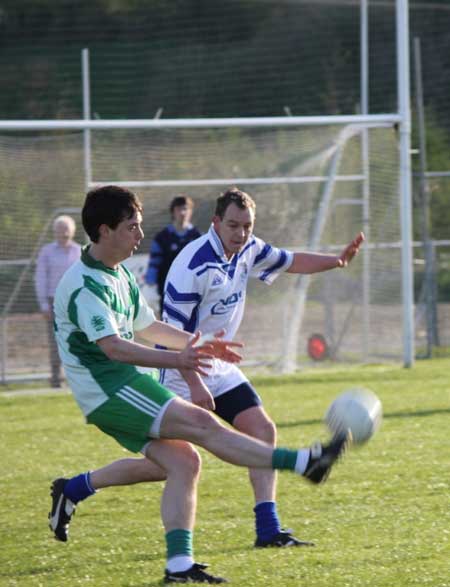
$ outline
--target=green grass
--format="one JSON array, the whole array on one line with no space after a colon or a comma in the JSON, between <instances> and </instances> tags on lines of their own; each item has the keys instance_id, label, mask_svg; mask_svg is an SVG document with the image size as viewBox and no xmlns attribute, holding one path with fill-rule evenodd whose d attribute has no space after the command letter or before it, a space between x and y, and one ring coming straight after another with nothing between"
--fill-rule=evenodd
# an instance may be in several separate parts
<instances>
[{"instance_id":1,"label":"green grass","mask_svg":"<svg viewBox=\"0 0 450 587\"><path fill-rule=\"evenodd\" d=\"M331 400L343 389L360 384L373 389L382 399L385 414L382 429L367 445L349 452L324 486L314 487L288 472L279 475L279 510L284 524L295 529L297 535L318 543L315 549L253 550L253 530L252 497L245 470L231 467L204 453L195 544L197 559L211 563L212 571L225 576L236 586L399 587L414 585L438 587L450 586L450 409L449 358L418 362L413 370L375 365L341 370L306 371L296 376L253 379L279 429L279 445L300 446L326 434L320 419ZM26 587L51 586L139 587L160 585L165 557L164 535L159 515L161 484L106 489L80 505L72 523L70 543L56 543L46 526L50 483L53 478L97 467L126 454L115 442L84 423L71 395L54 393L47 395L15 397L0 394L0 435L2 449L0 487L0 585Z\"/></svg>"}]
</instances>

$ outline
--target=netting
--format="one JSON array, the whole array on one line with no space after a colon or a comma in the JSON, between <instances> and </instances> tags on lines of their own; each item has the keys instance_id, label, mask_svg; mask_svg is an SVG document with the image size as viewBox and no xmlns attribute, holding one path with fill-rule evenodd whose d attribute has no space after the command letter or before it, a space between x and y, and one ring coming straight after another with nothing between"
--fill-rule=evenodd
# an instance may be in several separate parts
<instances>
[{"instance_id":1,"label":"netting","mask_svg":"<svg viewBox=\"0 0 450 587\"><path fill-rule=\"evenodd\" d=\"M146 235L131 265L141 285L148 260L149 241L169 220L168 204L174 195L185 192L195 200L194 222L202 232L208 229L218 194L233 183L253 195L257 205L255 234L270 243L293 250L339 251L363 228L369 236L367 247L349 268L315 276L308 282L299 276L283 275L271 287L251 282L245 318L238 337L246 343L246 363L285 367L287 358L299 366L311 360L307 353L308 338L319 332L327 342L329 359L344 361L400 359L402 354L401 325L401 274L398 181L398 147L396 131L391 127L365 129L361 126L324 125L319 127L178 129L101 131L92 132L92 177L94 182L132 182L144 205L143 227ZM34 287L35 257L41 245L52 240L52 219L61 212L69 212L78 224L76 240L85 241L79 214L85 195L83 171L83 133L50 133L37 136L4 135L0 137L1 198L2 208L0 239L0 298L2 317L2 373L4 378L48 373L46 323L38 308ZM367 191L365 185L361 143L366 132L371 154L367 163Z\"/></svg>"},{"instance_id":2,"label":"netting","mask_svg":"<svg viewBox=\"0 0 450 587\"><path fill-rule=\"evenodd\" d=\"M80 51L84 46L90 49L92 80L92 110L102 118L149 118L162 108L164 117L264 116L283 115L286 105L294 115L320 115L357 112L361 101L359 56L361 36L360 25L361 2L354 0L230 0L226 2L203 2L185 0L181 2L116 2L111 10L106 2L78 3L75 15L68 3L54 3L50 15L44 3L37 3L32 11L19 2L3 5L1 70L3 90L0 95L1 117L11 119L58 118L79 118L82 112L81 93ZM448 134L450 126L450 112L448 96L448 71L450 8L446 0L430 2L409 0L411 38L420 36L422 43L425 100L430 114L434 113ZM369 100L371 113L396 110L395 0L369 0L370 71Z\"/></svg>"}]
</instances>

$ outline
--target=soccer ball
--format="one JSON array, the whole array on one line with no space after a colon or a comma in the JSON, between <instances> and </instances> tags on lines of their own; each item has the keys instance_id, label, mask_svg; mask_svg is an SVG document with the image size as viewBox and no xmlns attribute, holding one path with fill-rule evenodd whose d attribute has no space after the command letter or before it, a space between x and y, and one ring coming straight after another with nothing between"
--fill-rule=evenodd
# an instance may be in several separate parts
<instances>
[{"instance_id":1,"label":"soccer ball","mask_svg":"<svg viewBox=\"0 0 450 587\"><path fill-rule=\"evenodd\" d=\"M333 434L350 429L355 444L361 444L369 440L380 427L382 418L382 405L377 395L368 389L360 388L355 388L346 391L339 395L332 403L329 407L325 415L325 423Z\"/></svg>"}]
</instances>

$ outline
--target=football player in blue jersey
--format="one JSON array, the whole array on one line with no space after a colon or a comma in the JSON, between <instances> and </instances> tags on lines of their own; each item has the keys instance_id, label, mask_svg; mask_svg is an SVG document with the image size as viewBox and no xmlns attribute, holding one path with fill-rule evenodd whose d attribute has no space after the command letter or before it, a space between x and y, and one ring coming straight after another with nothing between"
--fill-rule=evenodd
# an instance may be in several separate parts
<instances>
[{"instance_id":1,"label":"football player in blue jersey","mask_svg":"<svg viewBox=\"0 0 450 587\"><path fill-rule=\"evenodd\" d=\"M173 263L166 279L163 318L168 323L190 332L200 329L203 334L211 334L225 329L227 338L233 339L240 325L244 312L247 284L251 276L270 284L283 272L309 274L345 267L353 259L364 239L362 232L338 255L290 251L276 248L253 235L255 216L255 202L248 194L236 188L231 188L218 198L214 216L208 233L186 246ZM214 412L237 430L276 446L276 426L264 409L261 399L247 378L236 365L215 359L211 368L202 380L194 371L188 375L191 379L188 385L177 370L162 370L160 381L167 387L185 399ZM249 469L249 474L255 500L256 547L311 546L312 542L300 540L282 528L276 508L276 475L274 470Z\"/></svg>"}]
</instances>

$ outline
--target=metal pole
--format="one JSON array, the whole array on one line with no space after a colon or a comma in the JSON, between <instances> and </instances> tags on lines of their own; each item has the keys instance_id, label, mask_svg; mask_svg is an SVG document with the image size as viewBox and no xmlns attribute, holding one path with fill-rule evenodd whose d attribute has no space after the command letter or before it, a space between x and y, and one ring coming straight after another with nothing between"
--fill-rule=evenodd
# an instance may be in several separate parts
<instances>
[{"instance_id":1,"label":"metal pole","mask_svg":"<svg viewBox=\"0 0 450 587\"><path fill-rule=\"evenodd\" d=\"M368 246L370 238L370 197L369 134L368 129L364 129L361 138L362 160L362 164L364 179L362 186L363 212L362 226L366 239L366 246L363 246L363 278L362 305L363 309L362 318L362 352L364 361L368 361L370 349L370 250ZM369 38L368 15L368 0L361 0L360 26L361 30L361 114L366 115L369 113Z\"/></svg>"},{"instance_id":2,"label":"metal pole","mask_svg":"<svg viewBox=\"0 0 450 587\"><path fill-rule=\"evenodd\" d=\"M398 113L387 113L385 114L359 115L301 116L225 118L168 119L128 119L78 120L74 119L62 120L0 120L0 131L56 130L113 129L136 129L201 128L272 127L316 126L337 124L346 125L362 125L366 127L389 127L400 123L401 119Z\"/></svg>"},{"instance_id":3,"label":"metal pole","mask_svg":"<svg viewBox=\"0 0 450 587\"><path fill-rule=\"evenodd\" d=\"M6 384L6 369L8 354L7 346L8 342L7 319L6 315L2 314L2 342L1 365L1 384Z\"/></svg>"},{"instance_id":4,"label":"metal pole","mask_svg":"<svg viewBox=\"0 0 450 587\"><path fill-rule=\"evenodd\" d=\"M403 363L406 368L412 367L414 362L414 308L412 242L411 154L410 150L411 142L410 80L409 27L408 0L396 0L397 61L398 105L398 109L401 120L399 124L400 150L400 194L402 249L402 290L403 312Z\"/></svg>"},{"instance_id":5,"label":"metal pole","mask_svg":"<svg viewBox=\"0 0 450 587\"><path fill-rule=\"evenodd\" d=\"M83 119L87 121L91 120L90 89L90 79L89 56L89 50L86 48L82 50L82 87L83 109ZM83 146L84 162L85 184L85 191L87 191L92 181L91 152L91 130L86 127L83 131Z\"/></svg>"},{"instance_id":6,"label":"metal pole","mask_svg":"<svg viewBox=\"0 0 450 587\"><path fill-rule=\"evenodd\" d=\"M435 287L434 280L435 273L434 266L434 254L433 247L430 240L431 222L430 213L430 192L429 185L426 175L427 165L426 142L426 133L423 92L421 46L420 39L416 37L414 43L415 82L416 88L416 100L418 123L419 145L419 163L420 167L419 178L422 220L422 236L425 262L424 279L425 304L426 308L427 350L426 355L429 359L432 355L433 346L438 343L436 306L434 296Z\"/></svg>"}]
</instances>

